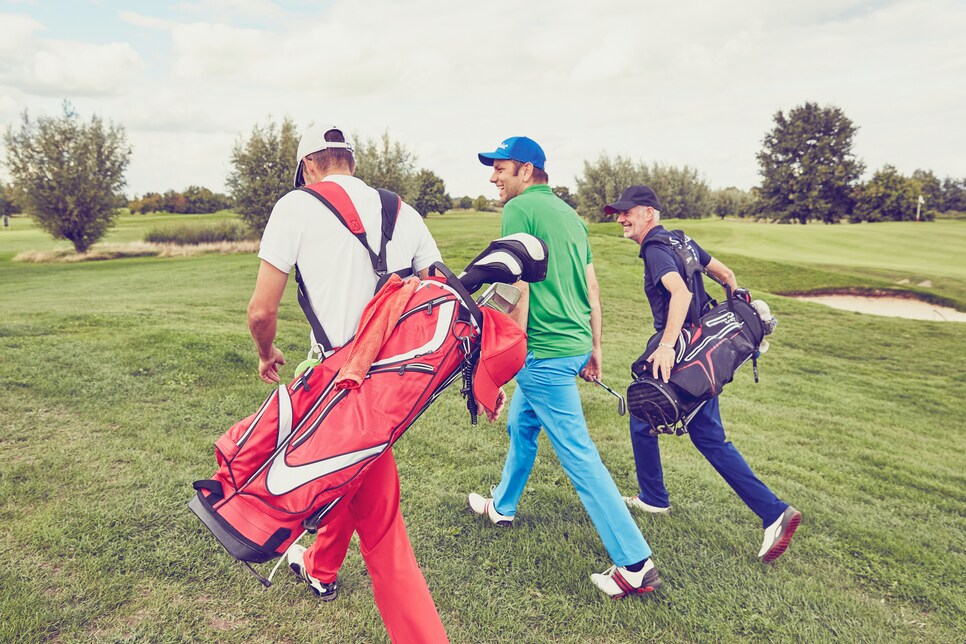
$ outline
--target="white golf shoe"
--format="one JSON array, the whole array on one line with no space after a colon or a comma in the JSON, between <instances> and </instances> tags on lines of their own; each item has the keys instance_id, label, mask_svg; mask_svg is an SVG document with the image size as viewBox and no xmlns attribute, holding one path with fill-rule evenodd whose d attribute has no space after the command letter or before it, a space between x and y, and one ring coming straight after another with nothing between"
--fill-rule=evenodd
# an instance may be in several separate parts
<instances>
[{"instance_id":1,"label":"white golf shoe","mask_svg":"<svg viewBox=\"0 0 966 644\"><path fill-rule=\"evenodd\" d=\"M470 508L475 514L488 516L493 523L501 527L511 527L514 517L513 515L507 516L496 511L493 498L484 497L475 493L469 493L467 500Z\"/></svg>"},{"instance_id":2,"label":"white golf shoe","mask_svg":"<svg viewBox=\"0 0 966 644\"><path fill-rule=\"evenodd\" d=\"M794 533L801 522L802 514L789 505L782 515L764 531L764 539L758 555L765 563L773 561L782 555L788 547Z\"/></svg>"},{"instance_id":3,"label":"white golf shoe","mask_svg":"<svg viewBox=\"0 0 966 644\"><path fill-rule=\"evenodd\" d=\"M662 581L652 561L648 558L640 572L632 572L623 567L613 566L603 573L595 573L590 576L592 582L602 591L613 599L617 600L630 596L634 596L652 593L662 586Z\"/></svg>"},{"instance_id":4,"label":"white golf shoe","mask_svg":"<svg viewBox=\"0 0 966 644\"><path fill-rule=\"evenodd\" d=\"M629 508L656 515L671 515L671 507L666 507L652 506L642 501L639 497L635 495L636 496L622 497Z\"/></svg>"}]
</instances>

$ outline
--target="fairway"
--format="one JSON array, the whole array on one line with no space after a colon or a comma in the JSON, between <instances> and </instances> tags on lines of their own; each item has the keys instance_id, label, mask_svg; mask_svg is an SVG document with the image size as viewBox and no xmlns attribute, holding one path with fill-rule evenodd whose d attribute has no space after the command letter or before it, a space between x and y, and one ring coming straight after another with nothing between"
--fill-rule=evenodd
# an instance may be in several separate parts
<instances>
[{"instance_id":1,"label":"fairway","mask_svg":"<svg viewBox=\"0 0 966 644\"><path fill-rule=\"evenodd\" d=\"M768 301L780 321L756 385L746 365L720 398L726 431L763 481L805 515L789 551L772 566L757 561L762 525L684 437L661 437L665 474L674 513L669 517L636 516L666 585L645 600L610 601L592 586L588 576L610 566L599 538L545 437L512 530L498 529L466 510L466 493L486 493L498 480L508 444L504 422L471 426L456 386L447 391L397 444L403 510L419 562L453 642L824 641L962 641L966 628L966 325L863 316L775 294L816 290L900 290L966 310L966 222L783 226L729 220L671 221L736 270L740 283ZM212 444L232 423L256 410L271 388L256 378L257 359L244 316L259 263L253 255L144 258L70 264L30 264L11 261L18 252L59 247L23 217L0 236L0 557L0 641L386 642L358 547L354 545L342 570L340 598L323 606L283 568L268 592L227 555L186 508L192 481L209 477L215 468ZM604 314L603 382L622 391L650 329L637 249L613 223L589 225ZM622 494L635 493L635 476L627 426L607 392L580 382L590 431ZM458 271L500 232L499 213L455 212L427 220L449 266ZM308 328L290 287L280 315L278 345L287 358L284 380L304 353ZM105 242L137 241L149 227L186 217L123 216Z\"/></svg>"}]
</instances>

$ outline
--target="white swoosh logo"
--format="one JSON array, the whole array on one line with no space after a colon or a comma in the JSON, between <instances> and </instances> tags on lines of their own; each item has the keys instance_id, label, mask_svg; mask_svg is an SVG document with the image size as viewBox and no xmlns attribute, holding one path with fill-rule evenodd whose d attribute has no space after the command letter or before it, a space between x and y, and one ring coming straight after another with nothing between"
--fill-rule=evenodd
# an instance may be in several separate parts
<instances>
[{"instance_id":1,"label":"white swoosh logo","mask_svg":"<svg viewBox=\"0 0 966 644\"><path fill-rule=\"evenodd\" d=\"M289 466L286 462L284 450L276 455L266 475L266 489L275 496L282 496L301 486L314 480L343 469L380 454L389 446L388 442L376 446L328 458L318 461L297 466Z\"/></svg>"},{"instance_id":2,"label":"white swoosh logo","mask_svg":"<svg viewBox=\"0 0 966 644\"><path fill-rule=\"evenodd\" d=\"M428 354L437 351L448 337L453 319L456 313L456 301L447 301L439 305L439 312L433 337L424 345L402 354L387 357L372 363L371 368Z\"/></svg>"}]
</instances>

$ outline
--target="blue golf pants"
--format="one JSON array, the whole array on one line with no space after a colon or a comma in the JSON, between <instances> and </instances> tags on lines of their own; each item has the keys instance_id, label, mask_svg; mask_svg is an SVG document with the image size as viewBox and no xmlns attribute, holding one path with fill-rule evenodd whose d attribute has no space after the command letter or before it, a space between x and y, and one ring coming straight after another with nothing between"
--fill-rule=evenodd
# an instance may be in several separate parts
<instances>
[{"instance_id":1,"label":"blue golf pants","mask_svg":"<svg viewBox=\"0 0 966 644\"><path fill-rule=\"evenodd\" d=\"M516 376L517 386L511 400L507 423L510 445L500 482L494 491L495 510L505 515L515 515L517 506L533 467L537 451L537 440L541 427L545 430L562 466L568 475L599 534L614 564L624 566L639 562L651 556L651 550L640 532L588 433L575 379L589 358L589 354L571 357L536 359L531 352L527 355L524 367Z\"/></svg>"},{"instance_id":2,"label":"blue golf pants","mask_svg":"<svg viewBox=\"0 0 966 644\"><path fill-rule=\"evenodd\" d=\"M701 453L751 510L761 518L764 527L771 525L789 505L782 501L763 483L756 476L735 446L726 439L719 411L718 398L714 397L705 403L688 425L690 439ZM640 491L639 497L643 502L656 507L670 507L668 492L664 485L658 438L650 435L647 423L631 416L630 431Z\"/></svg>"}]
</instances>

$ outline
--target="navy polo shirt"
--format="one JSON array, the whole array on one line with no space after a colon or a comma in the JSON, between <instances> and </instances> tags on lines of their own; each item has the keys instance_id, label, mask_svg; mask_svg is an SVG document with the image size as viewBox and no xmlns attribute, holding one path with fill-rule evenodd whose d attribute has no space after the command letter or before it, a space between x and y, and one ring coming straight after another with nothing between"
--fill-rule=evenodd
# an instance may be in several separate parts
<instances>
[{"instance_id":1,"label":"navy polo shirt","mask_svg":"<svg viewBox=\"0 0 966 644\"><path fill-rule=\"evenodd\" d=\"M645 246L644 242L651 240L656 236L666 237L672 244L679 244L678 240L660 224L649 231L642 242L640 256L644 261L645 270L644 277L644 290L651 309L656 331L661 331L665 327L670 300L670 293L661 282L661 278L671 272L676 272L686 281L685 267L673 248L665 243L651 243ZM707 266L712 256L691 239L687 244L689 250L698 260L702 266ZM701 310L710 298L705 294L705 302L700 302ZM701 280L701 275L697 274L694 279Z\"/></svg>"}]
</instances>

